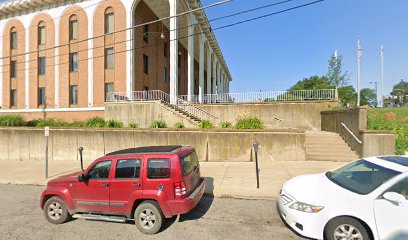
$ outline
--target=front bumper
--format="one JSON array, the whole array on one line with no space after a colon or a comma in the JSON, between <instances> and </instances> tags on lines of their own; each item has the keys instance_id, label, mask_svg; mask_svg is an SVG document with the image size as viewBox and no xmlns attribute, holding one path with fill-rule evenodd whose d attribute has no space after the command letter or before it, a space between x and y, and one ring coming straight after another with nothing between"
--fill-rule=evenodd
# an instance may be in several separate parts
<instances>
[{"instance_id":1,"label":"front bumper","mask_svg":"<svg viewBox=\"0 0 408 240\"><path fill-rule=\"evenodd\" d=\"M198 203L201 199L204 193L205 189L205 179L201 177L199 185L193 193L191 194L187 198L179 200L173 200L168 202L168 206L173 216L190 212Z\"/></svg>"},{"instance_id":2,"label":"front bumper","mask_svg":"<svg viewBox=\"0 0 408 240\"><path fill-rule=\"evenodd\" d=\"M324 213L324 209L318 213L307 213L292 209L289 206L297 201L287 193L282 190L278 202L278 210L281 217L291 229L300 235L310 238L317 239L323 239L324 233L324 228L327 221L326 221Z\"/></svg>"}]
</instances>

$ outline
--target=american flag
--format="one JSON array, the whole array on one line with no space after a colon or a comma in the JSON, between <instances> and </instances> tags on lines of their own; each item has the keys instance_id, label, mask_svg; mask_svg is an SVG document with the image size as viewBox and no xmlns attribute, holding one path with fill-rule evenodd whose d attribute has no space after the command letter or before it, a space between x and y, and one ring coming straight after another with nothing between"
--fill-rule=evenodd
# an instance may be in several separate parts
<instances>
[{"instance_id":1,"label":"american flag","mask_svg":"<svg viewBox=\"0 0 408 240\"><path fill-rule=\"evenodd\" d=\"M362 51L362 47L360 41L360 39L358 39L358 58L361 59L363 54Z\"/></svg>"}]
</instances>

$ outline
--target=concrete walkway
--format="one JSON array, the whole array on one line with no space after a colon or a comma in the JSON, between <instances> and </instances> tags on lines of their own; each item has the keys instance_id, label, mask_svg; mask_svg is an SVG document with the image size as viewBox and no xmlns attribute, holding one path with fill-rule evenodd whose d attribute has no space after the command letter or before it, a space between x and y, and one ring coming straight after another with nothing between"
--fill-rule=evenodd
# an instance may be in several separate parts
<instances>
[{"instance_id":1,"label":"concrete walkway","mask_svg":"<svg viewBox=\"0 0 408 240\"><path fill-rule=\"evenodd\" d=\"M281 188L286 181L293 177L300 175L324 172L345 164L336 162L294 161L286 162L260 162L260 188L256 189L256 174L254 162L201 162L201 175L207 179L207 193L212 194L217 197L227 197L251 199L276 199ZM22 184L45 185L47 181L45 178L45 164L42 162L32 162L2 161L0 171L0 184ZM79 169L80 163L76 161L51 161L49 165L49 180L62 174L71 172ZM83 166L87 167L91 162L85 162Z\"/></svg>"}]
</instances>

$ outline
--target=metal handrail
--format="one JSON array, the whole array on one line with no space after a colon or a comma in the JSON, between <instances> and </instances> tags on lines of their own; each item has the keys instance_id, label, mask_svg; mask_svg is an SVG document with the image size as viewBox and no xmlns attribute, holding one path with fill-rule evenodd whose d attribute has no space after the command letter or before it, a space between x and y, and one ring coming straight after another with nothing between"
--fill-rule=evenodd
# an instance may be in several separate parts
<instances>
[{"instance_id":1,"label":"metal handrail","mask_svg":"<svg viewBox=\"0 0 408 240\"><path fill-rule=\"evenodd\" d=\"M354 139L360 144L364 143L345 125L347 124L342 123L340 124L348 131L351 136L353 136Z\"/></svg>"}]
</instances>

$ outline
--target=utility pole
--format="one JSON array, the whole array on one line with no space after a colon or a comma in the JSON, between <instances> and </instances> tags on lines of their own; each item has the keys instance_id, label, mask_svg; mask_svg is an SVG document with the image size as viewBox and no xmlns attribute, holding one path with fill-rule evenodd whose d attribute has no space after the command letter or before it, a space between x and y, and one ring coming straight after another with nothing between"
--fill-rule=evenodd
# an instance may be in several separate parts
<instances>
[{"instance_id":1,"label":"utility pole","mask_svg":"<svg viewBox=\"0 0 408 240\"><path fill-rule=\"evenodd\" d=\"M375 86L376 100L376 104L378 108L380 106L380 102L378 100L378 82L369 82L370 84L374 84Z\"/></svg>"}]
</instances>

